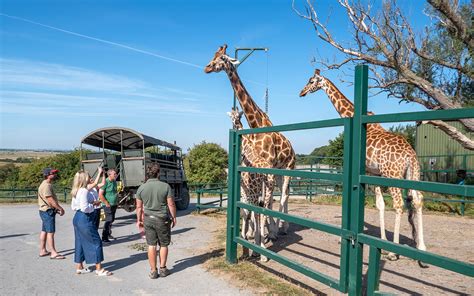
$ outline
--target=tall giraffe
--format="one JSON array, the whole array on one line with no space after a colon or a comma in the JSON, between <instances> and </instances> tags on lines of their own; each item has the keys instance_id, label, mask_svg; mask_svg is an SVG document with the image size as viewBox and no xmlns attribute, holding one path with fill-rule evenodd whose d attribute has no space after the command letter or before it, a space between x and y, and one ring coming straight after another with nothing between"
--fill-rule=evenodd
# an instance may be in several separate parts
<instances>
[{"instance_id":1,"label":"tall giraffe","mask_svg":"<svg viewBox=\"0 0 474 296\"><path fill-rule=\"evenodd\" d=\"M273 125L267 114L260 109L247 91L245 87L242 83L237 73L235 65L239 62L226 54L227 45L222 45L216 52L213 58L205 68L206 73L225 71L229 78L231 84L248 123L251 128L269 127ZM296 162L295 154L291 144L281 133L273 132L271 133L257 134L253 136L253 145L254 153L267 161L270 166L266 168L290 169L294 169ZM282 195L280 201L279 211L288 212L289 184L290 180L290 176L284 176L281 188ZM265 187L265 206L271 209L273 197L273 184L274 176L266 175L272 182L266 182L270 185ZM279 219L275 225L272 218L270 220L269 237L275 239L277 235ZM284 221L282 231L286 234L288 227L288 223Z\"/></svg>"},{"instance_id":2,"label":"tall giraffe","mask_svg":"<svg viewBox=\"0 0 474 296\"><path fill-rule=\"evenodd\" d=\"M242 193L241 202L248 203L257 206L262 206L259 201L262 194L262 185L265 181L265 177L263 174L243 172L241 175L241 195ZM256 221L254 213L249 211L246 209L241 209L242 225L241 234L243 238L247 240L254 235L253 229L259 229L261 220ZM254 150L252 147L252 135L244 135L241 142L242 150L242 166L249 166L258 161L259 157L254 154ZM226 113L231 118L233 129L239 130L243 129L243 125L241 119L244 111L239 111L237 107ZM249 249L244 247L243 250L243 257L249 257ZM260 244L261 236L255 236L255 243ZM249 224L249 218L253 222ZM256 234L259 235L260 231Z\"/></svg>"},{"instance_id":3,"label":"tall giraffe","mask_svg":"<svg viewBox=\"0 0 474 296\"><path fill-rule=\"evenodd\" d=\"M420 180L420 166L415 152L409 143L402 137L386 131L380 124L368 124L367 129L366 152L366 169L368 173L389 178L393 178L413 180ZM322 89L326 92L330 100L341 117L353 117L354 113L354 106L352 102L348 100L330 80L320 75L318 68L300 93L300 97L304 96ZM421 250L426 250L423 235L422 210L423 200L423 196L421 192L409 189L409 194L416 211L418 226L417 248ZM400 222L404 204L401 189L399 188L390 187L389 190L393 200L393 206L396 212L393 243L399 243ZM384 217L385 204L380 187L375 187L376 199L376 206L379 211L381 238L386 240ZM413 223L413 212L410 208L408 217L412 228L412 233L415 240L416 234L416 230ZM388 258L395 261L398 258L395 254L389 253Z\"/></svg>"}]
</instances>

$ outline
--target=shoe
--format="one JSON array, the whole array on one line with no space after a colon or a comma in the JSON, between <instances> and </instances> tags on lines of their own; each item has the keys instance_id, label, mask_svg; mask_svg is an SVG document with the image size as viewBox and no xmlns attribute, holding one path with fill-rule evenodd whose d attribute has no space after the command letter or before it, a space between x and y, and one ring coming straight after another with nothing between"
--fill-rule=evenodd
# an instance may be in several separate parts
<instances>
[{"instance_id":1,"label":"shoe","mask_svg":"<svg viewBox=\"0 0 474 296\"><path fill-rule=\"evenodd\" d=\"M171 272L165 267L163 268L160 267L159 276L161 277L165 277L169 275L170 275Z\"/></svg>"},{"instance_id":2,"label":"shoe","mask_svg":"<svg viewBox=\"0 0 474 296\"><path fill-rule=\"evenodd\" d=\"M95 272L97 276L101 277L105 276L109 276L113 274L113 273L104 269L100 269L102 270L96 270Z\"/></svg>"},{"instance_id":3,"label":"shoe","mask_svg":"<svg viewBox=\"0 0 474 296\"><path fill-rule=\"evenodd\" d=\"M93 270L90 270L90 269L86 267L86 268L81 269L77 269L76 272L76 274L80 275L83 274L89 273Z\"/></svg>"},{"instance_id":4,"label":"shoe","mask_svg":"<svg viewBox=\"0 0 474 296\"><path fill-rule=\"evenodd\" d=\"M108 239L102 239L102 242L108 243L112 242Z\"/></svg>"},{"instance_id":5,"label":"shoe","mask_svg":"<svg viewBox=\"0 0 474 296\"><path fill-rule=\"evenodd\" d=\"M109 237L109 239L111 239L115 240L116 238L110 234Z\"/></svg>"},{"instance_id":6,"label":"shoe","mask_svg":"<svg viewBox=\"0 0 474 296\"><path fill-rule=\"evenodd\" d=\"M155 271L151 271L149 275L150 279L154 279L158 278L159 275L157 270L153 270Z\"/></svg>"}]
</instances>

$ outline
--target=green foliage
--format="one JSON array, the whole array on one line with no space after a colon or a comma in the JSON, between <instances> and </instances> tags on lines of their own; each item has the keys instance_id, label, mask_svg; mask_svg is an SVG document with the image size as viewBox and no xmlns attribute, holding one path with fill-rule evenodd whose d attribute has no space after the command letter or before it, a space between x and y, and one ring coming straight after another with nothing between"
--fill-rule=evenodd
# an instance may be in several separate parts
<instances>
[{"instance_id":1,"label":"green foliage","mask_svg":"<svg viewBox=\"0 0 474 296\"><path fill-rule=\"evenodd\" d=\"M323 163L339 167L342 167L343 163L344 141L344 137L343 133L340 133L335 139L331 140L329 140L329 144L327 150L326 156L331 158L329 158L325 159Z\"/></svg>"},{"instance_id":2,"label":"green foliage","mask_svg":"<svg viewBox=\"0 0 474 296\"><path fill-rule=\"evenodd\" d=\"M393 126L389 128L389 131L396 134L404 137L413 148L414 149L415 149L416 137L416 125L399 125L397 126Z\"/></svg>"},{"instance_id":3,"label":"green foliage","mask_svg":"<svg viewBox=\"0 0 474 296\"><path fill-rule=\"evenodd\" d=\"M71 187L74 174L80 169L80 153L78 149L69 153L59 154L49 157L42 158L25 165L20 168L17 181L16 186L20 188L29 187L37 187L43 179L42 172L44 168L49 167L54 168L59 170L59 180L56 181L56 184L61 187Z\"/></svg>"},{"instance_id":4,"label":"green foliage","mask_svg":"<svg viewBox=\"0 0 474 296\"><path fill-rule=\"evenodd\" d=\"M226 182L226 174L225 169L227 168L228 160L228 154L222 147L214 143L207 143L204 141L190 149L184 160L184 165L187 178L190 183L211 183Z\"/></svg>"},{"instance_id":5,"label":"green foliage","mask_svg":"<svg viewBox=\"0 0 474 296\"><path fill-rule=\"evenodd\" d=\"M15 187L18 179L19 171L19 167L15 166L12 162L7 164L0 167L0 181L1 187L10 188Z\"/></svg>"}]
</instances>

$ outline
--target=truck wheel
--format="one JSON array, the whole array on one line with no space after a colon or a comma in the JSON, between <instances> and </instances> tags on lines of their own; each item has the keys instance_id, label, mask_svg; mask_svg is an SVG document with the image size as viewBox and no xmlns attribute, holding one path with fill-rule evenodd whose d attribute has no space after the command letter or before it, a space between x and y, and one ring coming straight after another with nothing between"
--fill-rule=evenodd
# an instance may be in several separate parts
<instances>
[{"instance_id":1,"label":"truck wheel","mask_svg":"<svg viewBox=\"0 0 474 296\"><path fill-rule=\"evenodd\" d=\"M134 212L136 208L135 198L131 198L125 202L122 206L123 209L127 212Z\"/></svg>"},{"instance_id":2,"label":"truck wheel","mask_svg":"<svg viewBox=\"0 0 474 296\"><path fill-rule=\"evenodd\" d=\"M176 201L176 206L178 210L183 210L187 209L189 205L190 199L189 191L188 190L187 185L183 184L181 189L180 200L178 201Z\"/></svg>"}]
</instances>

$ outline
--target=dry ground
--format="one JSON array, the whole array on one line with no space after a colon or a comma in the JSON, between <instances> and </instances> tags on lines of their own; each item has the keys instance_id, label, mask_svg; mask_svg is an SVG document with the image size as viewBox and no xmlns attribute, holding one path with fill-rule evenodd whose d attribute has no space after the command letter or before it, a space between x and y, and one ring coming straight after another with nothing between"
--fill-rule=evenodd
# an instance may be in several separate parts
<instances>
[{"instance_id":1,"label":"dry ground","mask_svg":"<svg viewBox=\"0 0 474 296\"><path fill-rule=\"evenodd\" d=\"M465 295L474 294L474 279L432 266L426 269L420 268L416 261L403 257L396 262L381 260L383 269L381 274L380 291L399 294L412 295ZM340 247L337 237L318 231L292 224L288 235L282 237L268 248L336 279L339 275ZM425 231L425 240L428 250L437 254L464 261L474 264L474 250L472 246L474 239L474 219L450 216L433 213L425 213L424 217ZM311 294L320 294L337 295L338 292L307 277L297 273L273 261L263 264L257 261L252 261L256 266L302 288ZM290 213L339 226L341 222L341 210L339 206L320 205L305 203L290 203ZM366 209L365 226L365 232L378 237L380 233L378 225L378 210ZM412 245L411 234L406 214L403 214L400 240L402 244ZM391 240L393 235L394 211L386 212L387 237ZM367 270L368 248L364 248L364 276ZM256 293L266 290L259 288Z\"/></svg>"}]
</instances>

